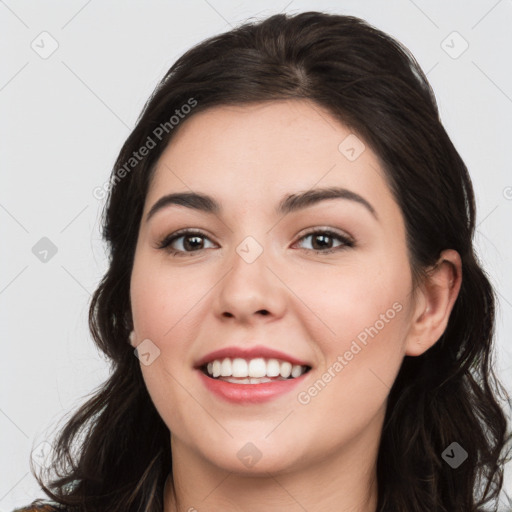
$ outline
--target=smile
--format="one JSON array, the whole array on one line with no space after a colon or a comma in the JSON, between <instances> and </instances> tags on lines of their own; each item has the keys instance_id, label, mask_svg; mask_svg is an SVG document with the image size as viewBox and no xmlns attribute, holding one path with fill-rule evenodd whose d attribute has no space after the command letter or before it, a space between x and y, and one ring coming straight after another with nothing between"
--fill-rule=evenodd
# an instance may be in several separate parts
<instances>
[{"instance_id":1,"label":"smile","mask_svg":"<svg viewBox=\"0 0 512 512\"><path fill-rule=\"evenodd\" d=\"M196 374L209 393L225 401L241 405L247 405L269 401L290 392L308 377L313 365L308 361L264 345L238 346L233 345L219 349L204 355L195 362L194 367Z\"/></svg>"},{"instance_id":2,"label":"smile","mask_svg":"<svg viewBox=\"0 0 512 512\"><path fill-rule=\"evenodd\" d=\"M241 358L227 358L217 359L209 362L201 368L204 373L212 378L232 383L241 384L261 384L275 381L293 379L297 378L309 371L310 367L308 366L293 364L288 361L280 360L273 358L266 359L262 358L245 359Z\"/></svg>"}]
</instances>

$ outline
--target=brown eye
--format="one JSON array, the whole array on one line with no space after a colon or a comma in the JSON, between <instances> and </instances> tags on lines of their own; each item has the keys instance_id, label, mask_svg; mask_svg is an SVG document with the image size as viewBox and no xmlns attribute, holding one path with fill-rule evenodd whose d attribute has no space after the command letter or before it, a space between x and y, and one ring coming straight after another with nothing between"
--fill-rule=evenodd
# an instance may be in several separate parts
<instances>
[{"instance_id":1,"label":"brown eye","mask_svg":"<svg viewBox=\"0 0 512 512\"><path fill-rule=\"evenodd\" d=\"M165 237L160 241L157 247L166 251L175 256L186 256L206 249L205 244L205 240L211 240L204 233L194 230L182 230ZM310 238L312 247L303 249L303 250L312 251L319 254L327 254L355 246L354 241L346 235L330 230L322 229L318 229L302 236L299 240L305 240ZM334 245L337 241L339 245Z\"/></svg>"},{"instance_id":2,"label":"brown eye","mask_svg":"<svg viewBox=\"0 0 512 512\"><path fill-rule=\"evenodd\" d=\"M189 253L198 252L204 249L204 240L210 240L207 236L201 232L190 230L182 230L165 237L158 245L158 249L164 249L172 254L181 256ZM176 250L175 246L182 246Z\"/></svg>"},{"instance_id":3,"label":"brown eye","mask_svg":"<svg viewBox=\"0 0 512 512\"><path fill-rule=\"evenodd\" d=\"M318 229L308 233L300 238L300 240L311 238L311 242L312 248L307 250L312 250L317 253L321 253L325 254L330 253L350 247L354 247L354 242L348 236L329 230ZM332 247L335 240L342 242L337 246Z\"/></svg>"}]
</instances>

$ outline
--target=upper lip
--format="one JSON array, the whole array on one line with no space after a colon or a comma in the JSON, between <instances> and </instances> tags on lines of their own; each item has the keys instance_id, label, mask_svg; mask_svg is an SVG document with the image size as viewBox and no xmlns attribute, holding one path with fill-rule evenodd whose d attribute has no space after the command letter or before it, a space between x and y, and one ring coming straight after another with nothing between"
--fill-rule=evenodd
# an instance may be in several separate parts
<instances>
[{"instance_id":1,"label":"upper lip","mask_svg":"<svg viewBox=\"0 0 512 512\"><path fill-rule=\"evenodd\" d=\"M234 346L230 346L209 353L199 359L195 365L196 368L200 368L206 364L215 360L220 360L226 358L240 358L249 360L250 359L260 358L269 359L276 359L289 362L295 365L307 366L311 366L306 362L283 352L263 346L240 347Z\"/></svg>"}]
</instances>

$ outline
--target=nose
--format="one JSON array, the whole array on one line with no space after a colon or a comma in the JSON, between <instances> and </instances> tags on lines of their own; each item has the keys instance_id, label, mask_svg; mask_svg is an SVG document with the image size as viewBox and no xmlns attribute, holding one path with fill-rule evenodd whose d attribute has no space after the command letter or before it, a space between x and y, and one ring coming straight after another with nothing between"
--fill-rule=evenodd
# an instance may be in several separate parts
<instances>
[{"instance_id":1,"label":"nose","mask_svg":"<svg viewBox=\"0 0 512 512\"><path fill-rule=\"evenodd\" d=\"M230 261L231 265L219 282L214 307L216 315L224 321L229 318L241 324L251 324L259 322L272 322L282 317L286 307L286 287L275 266L267 259L264 251L252 262L235 253Z\"/></svg>"}]
</instances>

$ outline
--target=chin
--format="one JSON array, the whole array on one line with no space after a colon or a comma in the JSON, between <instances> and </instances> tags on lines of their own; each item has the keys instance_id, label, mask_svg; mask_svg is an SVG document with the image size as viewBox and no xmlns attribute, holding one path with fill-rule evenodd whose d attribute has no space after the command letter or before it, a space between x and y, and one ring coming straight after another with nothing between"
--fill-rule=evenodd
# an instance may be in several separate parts
<instances>
[{"instance_id":1,"label":"chin","mask_svg":"<svg viewBox=\"0 0 512 512\"><path fill-rule=\"evenodd\" d=\"M265 439L270 429L264 434L260 432L256 433L247 428L247 435L238 436L220 441L209 439L206 443L204 439L194 447L199 455L213 465L226 471L254 476L266 476L270 473L290 472L297 469L297 465L303 460L303 454L297 451L297 441L285 435L276 436L271 440L272 434L269 438Z\"/></svg>"}]
</instances>

